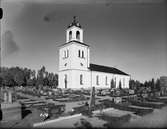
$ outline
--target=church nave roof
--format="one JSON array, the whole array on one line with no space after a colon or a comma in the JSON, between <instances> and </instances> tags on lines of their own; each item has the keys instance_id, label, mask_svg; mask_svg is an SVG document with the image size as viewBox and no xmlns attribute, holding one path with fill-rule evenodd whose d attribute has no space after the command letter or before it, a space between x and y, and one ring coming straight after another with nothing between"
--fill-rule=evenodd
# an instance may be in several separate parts
<instances>
[{"instance_id":1,"label":"church nave roof","mask_svg":"<svg viewBox=\"0 0 167 129\"><path fill-rule=\"evenodd\" d=\"M96 71L103 72L116 74L125 75L130 75L126 73L125 73L122 71L116 68L112 67L105 66L93 64L90 64L89 70L90 69L92 71Z\"/></svg>"}]
</instances>

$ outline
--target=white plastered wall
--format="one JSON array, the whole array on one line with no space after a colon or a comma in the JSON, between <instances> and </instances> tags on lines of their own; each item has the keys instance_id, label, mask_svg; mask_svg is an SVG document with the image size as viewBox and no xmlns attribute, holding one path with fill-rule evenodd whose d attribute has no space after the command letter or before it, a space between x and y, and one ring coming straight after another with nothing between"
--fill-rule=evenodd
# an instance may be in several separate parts
<instances>
[{"instance_id":1,"label":"white plastered wall","mask_svg":"<svg viewBox=\"0 0 167 129\"><path fill-rule=\"evenodd\" d=\"M98 88L110 88L112 78L115 82L115 77L116 79L116 88L120 87L119 86L119 81L121 81L122 87L123 88L129 88L129 84L130 76L116 74L101 72L96 71L92 71L91 73L92 79L92 86L94 86ZM99 80L99 84L97 84L97 80L96 76L98 76ZM107 78L107 84L106 81L106 76Z\"/></svg>"}]
</instances>

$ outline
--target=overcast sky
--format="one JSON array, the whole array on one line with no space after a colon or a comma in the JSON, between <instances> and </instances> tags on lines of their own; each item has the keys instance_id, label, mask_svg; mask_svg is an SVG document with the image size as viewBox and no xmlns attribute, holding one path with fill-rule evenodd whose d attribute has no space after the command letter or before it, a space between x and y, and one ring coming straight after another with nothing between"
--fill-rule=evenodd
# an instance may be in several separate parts
<instances>
[{"instance_id":1,"label":"overcast sky","mask_svg":"<svg viewBox=\"0 0 167 129\"><path fill-rule=\"evenodd\" d=\"M90 45L90 53L91 63L115 67L131 75L132 78L141 81L148 80L153 77L156 78L162 75L167 75L167 5L165 0L92 0L91 2L87 0L4 0L0 2L4 12L4 16L1 21L2 53L2 65L7 67L18 66L31 68L36 70L41 68L42 65L46 66L46 69L50 72L58 73L58 46L65 43L65 32L68 26L72 21L74 14L84 30L84 42Z\"/></svg>"}]
</instances>

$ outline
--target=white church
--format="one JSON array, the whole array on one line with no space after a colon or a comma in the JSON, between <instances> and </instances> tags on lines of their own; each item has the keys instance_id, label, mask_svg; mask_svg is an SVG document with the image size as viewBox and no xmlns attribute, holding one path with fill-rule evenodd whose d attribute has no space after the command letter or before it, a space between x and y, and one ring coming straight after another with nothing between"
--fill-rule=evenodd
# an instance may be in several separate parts
<instances>
[{"instance_id":1,"label":"white church","mask_svg":"<svg viewBox=\"0 0 167 129\"><path fill-rule=\"evenodd\" d=\"M66 43L61 45L59 51L59 88L65 88L78 89L83 88L85 89L93 87L98 88L110 88L113 83L114 83L115 88L119 88L121 82L121 88L129 88L129 85L130 75L116 68L112 67L104 66L90 63L90 47L89 45L84 43L83 40L83 29L82 29L80 24L76 20L74 16L73 22L68 26L68 27L66 31Z\"/></svg>"}]
</instances>

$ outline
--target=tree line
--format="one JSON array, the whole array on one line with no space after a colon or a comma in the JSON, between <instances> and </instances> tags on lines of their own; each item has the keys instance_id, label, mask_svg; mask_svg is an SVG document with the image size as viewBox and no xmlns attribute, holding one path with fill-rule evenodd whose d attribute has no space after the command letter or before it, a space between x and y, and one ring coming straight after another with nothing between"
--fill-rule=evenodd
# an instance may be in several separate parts
<instances>
[{"instance_id":1,"label":"tree line","mask_svg":"<svg viewBox=\"0 0 167 129\"><path fill-rule=\"evenodd\" d=\"M37 72L34 70L26 68L22 68L17 66L18 67L13 67L9 68L5 67L2 67L0 73L0 86L10 86L8 87L17 86L46 86L55 87L55 89L58 85L58 75L51 72L51 73L47 71L46 70L45 66L42 66ZM156 81L153 79L146 81L143 83L140 82L136 80L130 80L129 84L129 88L134 90L137 91L142 87L149 88L152 90L150 91L160 91L160 81L159 77ZM113 79L112 79L110 83L111 88L115 88L116 86L116 85ZM122 85L120 81L119 84L119 89L122 89Z\"/></svg>"},{"instance_id":2,"label":"tree line","mask_svg":"<svg viewBox=\"0 0 167 129\"><path fill-rule=\"evenodd\" d=\"M136 80L130 80L129 84L129 88L137 91L141 88L150 88L151 91L160 91L161 89L160 80L158 77L157 80L154 80L153 78L150 80L146 81L143 83L140 82Z\"/></svg>"},{"instance_id":3,"label":"tree line","mask_svg":"<svg viewBox=\"0 0 167 129\"><path fill-rule=\"evenodd\" d=\"M40 86L40 85L44 86L57 87L58 85L58 75L51 72L51 73L47 71L46 70L45 66L41 66L43 67L37 71L26 68L16 67L6 68L8 67L3 67L1 68L0 77L0 86L10 86L8 87L17 86Z\"/></svg>"}]
</instances>

